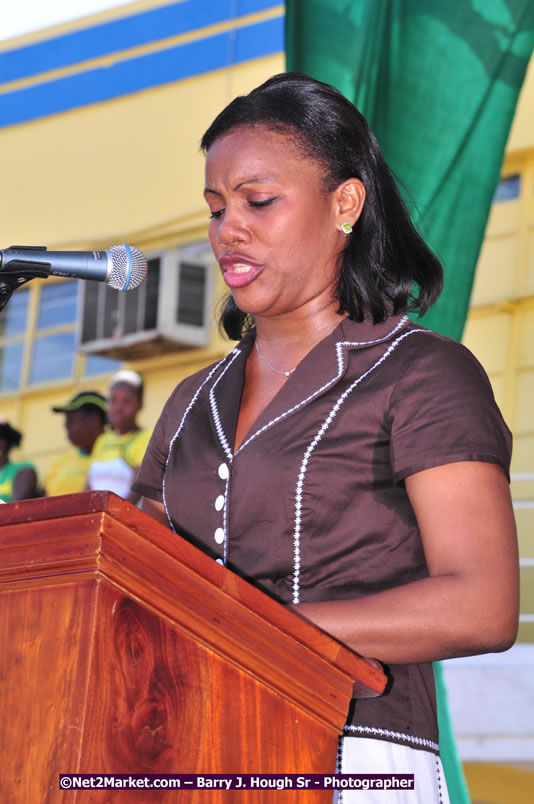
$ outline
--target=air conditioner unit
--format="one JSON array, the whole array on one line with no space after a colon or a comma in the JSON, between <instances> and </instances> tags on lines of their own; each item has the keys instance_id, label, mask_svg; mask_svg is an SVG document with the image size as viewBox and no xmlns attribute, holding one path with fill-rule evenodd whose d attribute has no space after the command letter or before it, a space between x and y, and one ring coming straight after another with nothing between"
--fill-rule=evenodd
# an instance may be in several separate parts
<instances>
[{"instance_id":1,"label":"air conditioner unit","mask_svg":"<svg viewBox=\"0 0 534 804\"><path fill-rule=\"evenodd\" d=\"M122 359L137 359L196 346L209 345L212 322L214 294L215 264L208 242L202 242L149 256L146 281L136 289L124 293L97 282L81 282L81 313L79 317L78 348L83 352Z\"/></svg>"}]
</instances>

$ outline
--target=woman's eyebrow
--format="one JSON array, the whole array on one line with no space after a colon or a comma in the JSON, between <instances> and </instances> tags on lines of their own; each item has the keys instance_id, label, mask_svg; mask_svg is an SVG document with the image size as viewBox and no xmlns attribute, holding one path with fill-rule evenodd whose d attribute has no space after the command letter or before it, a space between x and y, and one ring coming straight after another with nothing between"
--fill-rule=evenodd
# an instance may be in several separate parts
<instances>
[{"instance_id":1,"label":"woman's eyebrow","mask_svg":"<svg viewBox=\"0 0 534 804\"><path fill-rule=\"evenodd\" d=\"M255 183L277 183L277 180L275 178L265 177L251 177L253 178L248 178L240 182L233 187L231 191L237 191L245 185ZM207 186L204 191L204 194L214 194L220 196L223 194Z\"/></svg>"},{"instance_id":2,"label":"woman's eyebrow","mask_svg":"<svg viewBox=\"0 0 534 804\"><path fill-rule=\"evenodd\" d=\"M234 191L239 189L243 186L247 184L256 183L277 183L277 180L275 178L267 177L253 177L244 180L237 184L233 189Z\"/></svg>"}]
</instances>

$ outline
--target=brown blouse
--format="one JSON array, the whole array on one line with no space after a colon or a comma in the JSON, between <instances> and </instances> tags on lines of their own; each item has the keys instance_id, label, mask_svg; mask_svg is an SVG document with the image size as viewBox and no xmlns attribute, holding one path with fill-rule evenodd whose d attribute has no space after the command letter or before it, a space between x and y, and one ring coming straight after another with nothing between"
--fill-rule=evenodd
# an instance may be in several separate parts
<instances>
[{"instance_id":1,"label":"brown blouse","mask_svg":"<svg viewBox=\"0 0 534 804\"><path fill-rule=\"evenodd\" d=\"M226 358L182 381L168 400L152 436L134 490L164 504L174 530L282 603L357 598L428 576L421 538L404 485L405 477L431 467L464 460L493 462L508 472L512 439L494 400L487 376L472 354L460 344L412 324L406 317L392 317L382 324L344 322L308 354L261 415L235 454L232 450L247 357L253 345L253 334L247 335ZM438 742L432 664L392 665L390 691L379 698L354 701L344 733L391 740L436 751Z\"/></svg>"}]
</instances>

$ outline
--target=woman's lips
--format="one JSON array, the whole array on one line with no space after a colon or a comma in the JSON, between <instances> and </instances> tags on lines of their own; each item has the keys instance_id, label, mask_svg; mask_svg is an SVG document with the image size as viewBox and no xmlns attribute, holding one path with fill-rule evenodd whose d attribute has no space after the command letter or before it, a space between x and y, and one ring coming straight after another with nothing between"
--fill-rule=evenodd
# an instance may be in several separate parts
<instances>
[{"instance_id":1,"label":"woman's lips","mask_svg":"<svg viewBox=\"0 0 534 804\"><path fill-rule=\"evenodd\" d=\"M232 289L242 288L250 284L261 272L264 266L256 264L242 258L235 256L230 257L223 257L220 261L220 265L223 271L223 277L226 284Z\"/></svg>"}]
</instances>

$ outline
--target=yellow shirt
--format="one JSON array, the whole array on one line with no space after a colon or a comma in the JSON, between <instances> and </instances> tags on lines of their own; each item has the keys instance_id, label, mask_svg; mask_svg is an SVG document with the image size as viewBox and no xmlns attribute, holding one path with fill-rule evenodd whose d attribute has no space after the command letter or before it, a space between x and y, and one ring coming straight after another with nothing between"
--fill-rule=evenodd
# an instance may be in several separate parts
<instances>
[{"instance_id":1,"label":"yellow shirt","mask_svg":"<svg viewBox=\"0 0 534 804\"><path fill-rule=\"evenodd\" d=\"M45 489L47 496L53 496L79 492L83 491L86 485L87 475L91 459L91 454L84 453L80 450L71 450L58 458L52 465L45 479Z\"/></svg>"},{"instance_id":2,"label":"yellow shirt","mask_svg":"<svg viewBox=\"0 0 534 804\"><path fill-rule=\"evenodd\" d=\"M132 484L145 453L151 434L151 430L141 430L121 435L110 430L98 437L93 448L88 476L88 484L91 489L108 490L126 498L130 491Z\"/></svg>"}]
</instances>

